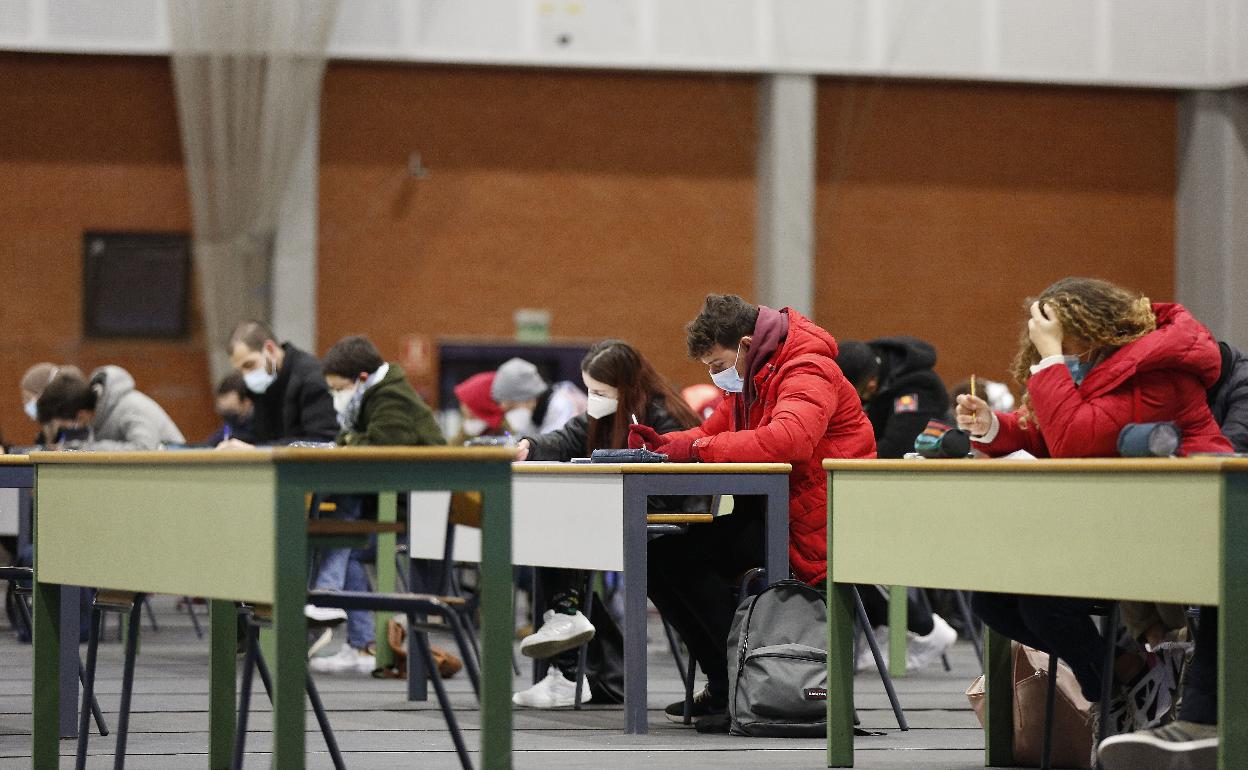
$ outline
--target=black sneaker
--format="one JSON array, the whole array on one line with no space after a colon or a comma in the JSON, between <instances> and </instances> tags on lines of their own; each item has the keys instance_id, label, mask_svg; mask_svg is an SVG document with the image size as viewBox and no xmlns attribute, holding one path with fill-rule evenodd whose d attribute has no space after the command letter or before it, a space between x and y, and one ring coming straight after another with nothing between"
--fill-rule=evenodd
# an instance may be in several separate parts
<instances>
[{"instance_id":1,"label":"black sneaker","mask_svg":"<svg viewBox=\"0 0 1248 770\"><path fill-rule=\"evenodd\" d=\"M727 701L726 695L718 698L711 695L708 684L703 690L695 694L690 709L690 717L694 720L710 715L726 713ZM667 706L665 710L666 717L673 722L684 723L684 711L685 701L681 700Z\"/></svg>"}]
</instances>

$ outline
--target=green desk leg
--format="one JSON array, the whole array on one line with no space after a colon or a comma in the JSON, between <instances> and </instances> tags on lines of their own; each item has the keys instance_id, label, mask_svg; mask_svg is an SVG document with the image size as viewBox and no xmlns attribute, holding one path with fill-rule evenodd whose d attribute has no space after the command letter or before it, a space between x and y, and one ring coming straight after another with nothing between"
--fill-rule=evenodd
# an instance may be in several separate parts
<instances>
[{"instance_id":1,"label":"green desk leg","mask_svg":"<svg viewBox=\"0 0 1248 770\"><path fill-rule=\"evenodd\" d=\"M213 770L227 770L231 764L236 717L235 706L237 630L237 611L233 602L212 599L209 604L210 628L209 689L209 767Z\"/></svg>"},{"instance_id":2,"label":"green desk leg","mask_svg":"<svg viewBox=\"0 0 1248 770\"><path fill-rule=\"evenodd\" d=\"M377 591L387 593L395 590L396 574L395 560L396 548L396 535L392 533L381 533L377 535L376 559ZM376 667L386 667L392 664L394 656L387 642L387 625L388 617L386 613L375 613ZM378 522L391 523L397 521L397 494L392 492L378 494Z\"/></svg>"},{"instance_id":3,"label":"green desk leg","mask_svg":"<svg viewBox=\"0 0 1248 770\"><path fill-rule=\"evenodd\" d=\"M1013 767L1013 661L1011 641L988 628L985 639L985 767Z\"/></svg>"},{"instance_id":4,"label":"green desk leg","mask_svg":"<svg viewBox=\"0 0 1248 770\"><path fill-rule=\"evenodd\" d=\"M852 586L833 584L829 577L827 587L829 600L828 613L828 681L827 704L827 767L853 767L854 761L853 708L853 639L854 617Z\"/></svg>"},{"instance_id":5,"label":"green desk leg","mask_svg":"<svg viewBox=\"0 0 1248 770\"><path fill-rule=\"evenodd\" d=\"M60 645L60 623L61 585L36 582L33 591L34 610L33 617L33 705L32 709L33 731L32 768L55 768L59 766Z\"/></svg>"},{"instance_id":6,"label":"green desk leg","mask_svg":"<svg viewBox=\"0 0 1248 770\"><path fill-rule=\"evenodd\" d=\"M307 528L303 486L291 479L284 479L279 471L275 502L274 604L273 609L273 657L269 659L273 678L273 750L271 766L285 770L303 770L305 761L305 707L304 696L307 676L306 659L306 621L303 611L307 593Z\"/></svg>"},{"instance_id":7,"label":"green desk leg","mask_svg":"<svg viewBox=\"0 0 1248 770\"><path fill-rule=\"evenodd\" d=\"M483 517L481 570L482 612L482 642L484 663L481 700L481 734L482 766L488 770L505 770L511 767L512 718L511 709L511 662L514 615L512 588L513 573L511 563L511 487L510 468L491 469L488 482L482 484L480 490L483 495Z\"/></svg>"},{"instance_id":8,"label":"green desk leg","mask_svg":"<svg viewBox=\"0 0 1248 770\"><path fill-rule=\"evenodd\" d=\"M1248 635L1248 585L1243 578L1248 572L1248 474L1226 474L1225 479L1222 520L1221 587L1218 636L1218 718L1220 734L1220 746L1218 764L1220 770L1248 767L1248 663L1242 654L1242 642Z\"/></svg>"},{"instance_id":9,"label":"green desk leg","mask_svg":"<svg viewBox=\"0 0 1248 770\"><path fill-rule=\"evenodd\" d=\"M890 674L895 679L906 675L907 668L906 663L908 616L908 588L904 586L891 586L888 609L889 627L889 646L888 657Z\"/></svg>"}]
</instances>

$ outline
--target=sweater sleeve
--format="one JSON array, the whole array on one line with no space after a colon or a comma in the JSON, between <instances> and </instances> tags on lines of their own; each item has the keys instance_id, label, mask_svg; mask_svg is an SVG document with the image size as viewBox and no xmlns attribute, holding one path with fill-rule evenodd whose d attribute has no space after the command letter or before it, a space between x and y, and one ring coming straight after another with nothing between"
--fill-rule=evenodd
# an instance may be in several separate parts
<instances>
[{"instance_id":1,"label":"sweater sleeve","mask_svg":"<svg viewBox=\"0 0 1248 770\"><path fill-rule=\"evenodd\" d=\"M575 457L585 456L588 442L587 433L588 417L584 412L569 419L562 428L537 436L525 436L530 444L530 451L527 459L531 461L547 461L566 462Z\"/></svg>"}]
</instances>

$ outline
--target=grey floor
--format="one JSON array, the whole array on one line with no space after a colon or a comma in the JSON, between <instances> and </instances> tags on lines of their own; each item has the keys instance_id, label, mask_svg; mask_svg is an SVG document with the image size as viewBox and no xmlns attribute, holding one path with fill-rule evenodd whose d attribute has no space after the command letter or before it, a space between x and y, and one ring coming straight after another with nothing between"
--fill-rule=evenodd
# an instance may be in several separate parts
<instances>
[{"instance_id":1,"label":"grey floor","mask_svg":"<svg viewBox=\"0 0 1248 770\"><path fill-rule=\"evenodd\" d=\"M718 768L765 767L771 770L824 767L823 741L803 739L757 739L701 735L665 720L661 708L680 697L680 685L659 625L652 620L650 658L650 733L642 737L622 734L623 715L619 706L588 706L585 711L516 711L513 764L518 768ZM980 669L971 646L960 642L950 654L951 673L938 665L896 681L912 730L899 732L877 675L863 673L855 679L855 699L864 727L885 731L885 736L857 738L857 767L965 770L983 767L983 735L963 693ZM137 671L126 766L135 770L170 770L207 766L207 647L195 638L186 614L176 612L172 597L155 597L154 604L160 629L153 633L145 622ZM317 682L349 768L456 768L458 764L439 710L431 703L408 703L402 683L365 677L318 675ZM0 769L30 767L31 647L16 643L11 629L0 627ZM121 677L121 647L111 635L100 651L99 698L111 727L115 724ZM248 767L268 767L269 723L268 702L257 682L248 745ZM480 720L466 678L461 674L448 682L468 745L476 750ZM310 768L332 768L314 719L309 712L307 742ZM112 767L113 737L91 735L89 768ZM62 766L72 767L73 741L65 741Z\"/></svg>"}]
</instances>

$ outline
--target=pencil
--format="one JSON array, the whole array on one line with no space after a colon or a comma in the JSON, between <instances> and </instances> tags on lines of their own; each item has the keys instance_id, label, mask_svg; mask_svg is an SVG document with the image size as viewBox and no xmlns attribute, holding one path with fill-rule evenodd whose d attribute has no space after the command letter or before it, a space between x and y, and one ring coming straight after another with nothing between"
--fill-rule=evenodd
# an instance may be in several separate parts
<instances>
[{"instance_id":1,"label":"pencil","mask_svg":"<svg viewBox=\"0 0 1248 770\"><path fill-rule=\"evenodd\" d=\"M972 397L976 397L976 379L973 373L970 378L970 394Z\"/></svg>"}]
</instances>

